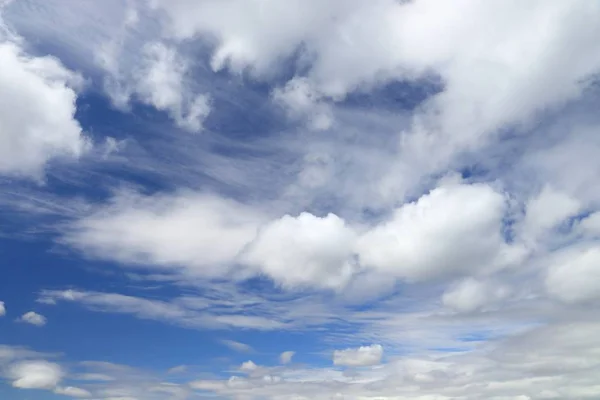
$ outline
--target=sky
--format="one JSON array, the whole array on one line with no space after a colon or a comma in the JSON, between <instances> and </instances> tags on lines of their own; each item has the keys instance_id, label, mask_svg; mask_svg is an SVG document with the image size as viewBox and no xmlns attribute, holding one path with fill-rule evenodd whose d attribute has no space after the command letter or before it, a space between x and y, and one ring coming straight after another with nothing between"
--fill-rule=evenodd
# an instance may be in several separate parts
<instances>
[{"instance_id":1,"label":"sky","mask_svg":"<svg viewBox=\"0 0 600 400\"><path fill-rule=\"evenodd\" d=\"M600 177L600 2L585 0L21 0L0 0L0 398L10 400L183 400L205 398L220 400L451 400L575 400L600 398Z\"/></svg>"}]
</instances>

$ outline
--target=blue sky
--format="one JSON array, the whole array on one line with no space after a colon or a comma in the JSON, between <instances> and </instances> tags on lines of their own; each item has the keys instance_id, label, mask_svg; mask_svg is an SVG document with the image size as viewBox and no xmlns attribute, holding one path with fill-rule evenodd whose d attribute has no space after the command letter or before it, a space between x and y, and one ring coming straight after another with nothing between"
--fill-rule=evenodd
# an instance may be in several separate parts
<instances>
[{"instance_id":1,"label":"blue sky","mask_svg":"<svg viewBox=\"0 0 600 400\"><path fill-rule=\"evenodd\" d=\"M497 400L596 399L600 394L600 327L597 310L600 299L600 218L598 104L600 5L587 1L534 0L525 4L516 0L369 0L0 0L0 398L11 400L93 399L100 400L275 399Z\"/></svg>"}]
</instances>

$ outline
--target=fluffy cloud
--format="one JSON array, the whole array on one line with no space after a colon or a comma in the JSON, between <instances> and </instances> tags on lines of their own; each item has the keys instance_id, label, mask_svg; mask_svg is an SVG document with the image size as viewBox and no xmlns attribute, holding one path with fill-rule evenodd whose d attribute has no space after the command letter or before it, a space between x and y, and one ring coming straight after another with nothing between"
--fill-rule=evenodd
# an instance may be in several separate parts
<instances>
[{"instance_id":1,"label":"fluffy cloud","mask_svg":"<svg viewBox=\"0 0 600 400\"><path fill-rule=\"evenodd\" d=\"M281 353L279 358L281 364L289 364L292 360L292 359L295 354L295 352L293 351L286 351Z\"/></svg>"},{"instance_id":2,"label":"fluffy cloud","mask_svg":"<svg viewBox=\"0 0 600 400\"><path fill-rule=\"evenodd\" d=\"M13 380L12 385L17 388L26 389L51 389L55 388L62 378L64 374L60 366L56 364L44 361L24 361L14 365L10 368L9 375Z\"/></svg>"},{"instance_id":3,"label":"fluffy cloud","mask_svg":"<svg viewBox=\"0 0 600 400\"><path fill-rule=\"evenodd\" d=\"M6 310L5 303L2 301L0 301L0 317L5 316L6 314Z\"/></svg>"},{"instance_id":4,"label":"fluffy cloud","mask_svg":"<svg viewBox=\"0 0 600 400\"><path fill-rule=\"evenodd\" d=\"M569 249L555 256L549 268L545 282L547 290L552 296L561 300L567 303L583 303L600 299L600 250L597 246L583 247L578 246L573 249Z\"/></svg>"},{"instance_id":5,"label":"fluffy cloud","mask_svg":"<svg viewBox=\"0 0 600 400\"><path fill-rule=\"evenodd\" d=\"M201 129L203 120L207 117L210 111L210 104L207 95L191 95L184 89L185 83L185 76L189 66L178 56L176 49L168 47L160 43L150 43L144 49L145 60L141 69L136 87L138 95L142 101L153 106L159 110L167 111L176 123L181 128L194 132Z\"/></svg>"},{"instance_id":6,"label":"fluffy cloud","mask_svg":"<svg viewBox=\"0 0 600 400\"><path fill-rule=\"evenodd\" d=\"M598 398L598 328L592 305L598 301L599 228L597 184L597 126L586 133L570 128L538 129L539 118L579 98L600 66L597 44L600 7L587 1L534 0L525 7L517 0L498 1L372 0L289 0L284 6L270 0L154 0L127 3L141 9L126 22L136 26L147 2L164 14L152 25L157 37L165 32L159 25L166 20L171 38L143 38L131 64L115 56L127 103L132 96L167 113L182 128L198 130L210 107L206 97L197 94L187 56L209 49L212 67L222 79L227 71L282 84L270 90L272 100L285 108L291 117L307 119L310 129L328 129L327 134L292 137L278 134L258 143L268 150L294 147L293 153L304 166L287 189L289 169L263 178L271 186L257 187L246 197L269 212L217 196L186 192L150 195L119 193L107 204L90 208L96 211L74 222L63 241L93 256L126 264L165 269L169 274L143 275L140 279L199 286L204 296L175 297L165 300L84 291L44 292L44 302L73 301L95 311L122 313L192 328L244 328L270 330L313 327L326 343L384 342L388 354L401 350L403 357L382 365L383 349L380 345L335 351L333 364L357 369L286 366L294 353L281 353L281 365L271 368L246 362L234 373L246 372L245 376L194 382L192 388L231 398L320 399L342 398L465 399ZM363 90L372 101L370 88L392 82L431 78L437 91L410 114L411 127L381 117L385 112L340 102L350 93ZM181 388L157 383L138 389L124 385L119 371L97 396L108 399L150 399L179 395ZM481 183L444 184L422 195L442 173L460 169L465 162L475 167L467 179ZM345 295L357 287L366 292L390 294L383 301L361 294L359 304L346 307L336 293L311 289L335 289ZM202 165L220 182L239 182L266 169L257 168L235 176L207 163ZM521 159L534 159L533 184L504 174L524 174ZM239 281L256 275L268 277L280 287L261 293L263 286ZM213 291L216 286L240 284L244 294L229 297ZM41 8L32 0L25 2L30 10L65 8L56 0ZM219 158L241 170L247 165L236 155ZM289 79L289 62L295 59L297 76ZM279 167L288 161L288 153L272 162ZM544 147L544 157L530 153L535 146ZM592 212L580 221L568 219L582 212ZM99 12L101 8L88 1L83 6ZM395 134L385 137L384 121ZM231 347L244 350L245 344L230 342ZM592 101L582 108L598 109Z\"/></svg>"},{"instance_id":7,"label":"fluffy cloud","mask_svg":"<svg viewBox=\"0 0 600 400\"><path fill-rule=\"evenodd\" d=\"M568 217L574 215L580 210L581 206L580 202L565 194L557 191L549 187L545 187L539 194L528 201L526 208L526 216L523 222L522 232L526 240L535 240L541 235L557 225Z\"/></svg>"},{"instance_id":8,"label":"fluffy cloud","mask_svg":"<svg viewBox=\"0 0 600 400\"><path fill-rule=\"evenodd\" d=\"M240 371L249 373L254 371L258 369L259 368L253 361L249 360L245 362L239 367Z\"/></svg>"},{"instance_id":9,"label":"fluffy cloud","mask_svg":"<svg viewBox=\"0 0 600 400\"><path fill-rule=\"evenodd\" d=\"M189 193L182 193L174 196L160 195L147 197L135 194L123 194L116 197L110 205L101 208L98 212L76 222L65 238L65 242L100 258L109 258L126 263L165 266L183 266L196 275L223 275L237 255L255 236L261 220L261 215L246 206L233 201L210 195Z\"/></svg>"},{"instance_id":10,"label":"fluffy cloud","mask_svg":"<svg viewBox=\"0 0 600 400\"><path fill-rule=\"evenodd\" d=\"M43 316L35 312L31 311L26 313L19 318L19 321L40 327L45 325L47 321L47 319Z\"/></svg>"},{"instance_id":11,"label":"fluffy cloud","mask_svg":"<svg viewBox=\"0 0 600 400\"><path fill-rule=\"evenodd\" d=\"M306 213L301 213L298 217L286 216L261 228L257 238L251 243L242 257L243 262L255 266L257 270L265 274L281 285L289 287L308 284L325 288L340 288L352 277L355 268L349 260L355 240L355 233L347 227L343 220L332 214L322 218Z\"/></svg>"},{"instance_id":12,"label":"fluffy cloud","mask_svg":"<svg viewBox=\"0 0 600 400\"><path fill-rule=\"evenodd\" d=\"M334 365L353 367L370 366L380 364L383 356L383 347L380 345L372 345L370 346L364 346L357 348L353 348L342 350L336 350L333 354L333 361Z\"/></svg>"},{"instance_id":13,"label":"fluffy cloud","mask_svg":"<svg viewBox=\"0 0 600 400\"><path fill-rule=\"evenodd\" d=\"M576 231L588 237L597 239L600 235L600 212L595 212L582 220L577 226Z\"/></svg>"},{"instance_id":14,"label":"fluffy cloud","mask_svg":"<svg viewBox=\"0 0 600 400\"><path fill-rule=\"evenodd\" d=\"M536 1L524 10L518 1L490 2L462 0L442 5L433 0L406 2L378 0L366 4L359 1L291 1L283 8L274 2L230 0L219 2L206 1L200 2L157 0L153 2L171 17L170 30L173 36L182 39L205 35L217 41L211 64L215 71L226 67L237 73L249 69L259 76L270 76L280 68L282 60L300 53L300 65L305 66L307 78L318 91L328 96L339 97L358 88L393 79L412 79L433 72L441 75L446 89L428 104L427 110L438 111L433 123L460 140L477 140L476 135L529 117L536 111L562 103L579 95L582 89L581 81L600 69L600 57L592 52L599 29L595 22L600 12L597 7L586 2ZM576 46L556 45L576 41Z\"/></svg>"},{"instance_id":15,"label":"fluffy cloud","mask_svg":"<svg viewBox=\"0 0 600 400\"><path fill-rule=\"evenodd\" d=\"M301 78L294 78L287 83L285 87L274 90L272 95L273 99L287 110L291 117L296 118L303 118L308 120L308 126L314 130L326 130L332 127L333 121L332 113L328 105L321 100L319 96L306 80Z\"/></svg>"},{"instance_id":16,"label":"fluffy cloud","mask_svg":"<svg viewBox=\"0 0 600 400\"><path fill-rule=\"evenodd\" d=\"M0 174L40 177L47 162L55 158L77 158L87 149L88 142L75 118L77 94L75 90L80 84L80 77L63 66L57 59L50 57L35 57L27 55L16 43L3 41L0 34L0 57L3 61L0 73L0 124L2 128L0 135Z\"/></svg>"},{"instance_id":17,"label":"fluffy cloud","mask_svg":"<svg viewBox=\"0 0 600 400\"><path fill-rule=\"evenodd\" d=\"M495 285L489 282L482 281L471 278L466 278L455 285L445 292L442 298L443 304L459 312L463 312L467 313L482 309L482 308L499 300L506 298L510 292L508 288L500 285Z\"/></svg>"},{"instance_id":18,"label":"fluffy cloud","mask_svg":"<svg viewBox=\"0 0 600 400\"><path fill-rule=\"evenodd\" d=\"M365 233L359 240L357 247L361 264L410 281L416 281L470 273L490 272L514 261L520 251L506 244L503 235L503 218L506 212L507 203L504 196L489 186L481 184L471 185L453 184L435 189L415 202L404 205L396 210L391 220Z\"/></svg>"},{"instance_id":19,"label":"fluffy cloud","mask_svg":"<svg viewBox=\"0 0 600 400\"><path fill-rule=\"evenodd\" d=\"M318 217L309 213L302 213L296 217L288 215L264 224L265 217L258 211L230 200L199 194L145 197L137 195L119 195L112 204L76 222L64 240L92 255L134 264L152 264L159 267L182 266L188 274L200 276L226 276L232 263L237 262L242 266L241 276L264 275L286 288L313 286L325 289L342 290L360 272L410 281L419 281L470 274L488 274L518 262L525 254L524 246L505 242L503 221L508 212L508 201L505 195L484 184L451 183L443 184L417 200L399 207L388 220L358 233L358 227L353 227L334 214Z\"/></svg>"}]
</instances>

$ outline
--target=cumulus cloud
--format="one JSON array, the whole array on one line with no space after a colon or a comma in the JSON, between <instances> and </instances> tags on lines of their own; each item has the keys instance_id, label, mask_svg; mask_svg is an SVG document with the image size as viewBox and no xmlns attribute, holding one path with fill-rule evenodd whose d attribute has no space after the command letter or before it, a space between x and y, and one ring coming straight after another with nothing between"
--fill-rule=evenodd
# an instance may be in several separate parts
<instances>
[{"instance_id":1,"label":"cumulus cloud","mask_svg":"<svg viewBox=\"0 0 600 400\"><path fill-rule=\"evenodd\" d=\"M523 234L527 240L534 240L540 235L553 228L568 217L576 214L581 208L580 202L564 193L559 192L550 187L545 186L542 191L528 201L526 208L526 215L523 224Z\"/></svg>"},{"instance_id":2,"label":"cumulus cloud","mask_svg":"<svg viewBox=\"0 0 600 400\"><path fill-rule=\"evenodd\" d=\"M24 389L54 389L64 375L64 373L59 365L45 361L24 361L13 365L10 369L9 374L13 381L12 383L13 387Z\"/></svg>"},{"instance_id":3,"label":"cumulus cloud","mask_svg":"<svg viewBox=\"0 0 600 400\"><path fill-rule=\"evenodd\" d=\"M47 323L47 319L44 316L32 311L26 313L19 318L19 321L25 323L40 327L45 325Z\"/></svg>"},{"instance_id":4,"label":"cumulus cloud","mask_svg":"<svg viewBox=\"0 0 600 400\"><path fill-rule=\"evenodd\" d=\"M333 366L360 367L352 370L289 365L294 352L283 352L276 368L245 362L234 371L237 375L193 382L189 387L225 398L326 399L337 398L482 399L598 398L598 328L593 307L598 301L599 225L598 156L596 88L591 84L600 68L598 46L600 7L588 1L534 0L525 7L520 1L350 0L291 0L286 2L227 0L217 1L155 0L134 2L136 10L125 14L125 25L141 37L140 24L150 17L153 34L129 46L117 49L102 66L114 83L113 101L127 103L133 98L168 114L180 128L197 132L214 106L194 78L208 51L209 77L249 85L253 95L265 88L264 98L284 108L290 118L306 121L308 129L328 131L269 136L251 123L244 133L256 130L266 138L243 135L244 155L219 136L219 166L202 164L224 187L220 195L180 191L150 195L119 192L107 203L90 205L79 219L71 222L62 242L91 256L114 261L130 267L161 268L161 273L135 275L142 279L196 286L203 295L157 299L87 291L45 291L40 300L47 303L76 302L93 311L121 313L198 329L244 328L264 330L313 329L325 343L351 347L356 341L383 343L388 355L402 350L402 357L383 363L383 347L378 345L334 351ZM29 96L22 104L74 104L77 86L71 72L50 65L52 59L27 56L17 45L6 45L3 58L31 82L41 82L47 96ZM150 399L187 394L182 388L155 382L141 389L125 385L120 375L94 372L77 376L116 378L118 382L104 380L99 399ZM431 93L414 109L398 111L400 102L372 97L404 86L403 81L422 82ZM26 168L15 147L5 146L11 163L4 173L38 175L55 152ZM31 14L65 9L60 0L22 2ZM274 164L281 172L259 167L239 173L248 158L268 158L275 148ZM379 100L411 120L407 127L377 108ZM464 172L464 183L437 183L439 177L453 171ZM102 31L75 12L77 23L97 32L113 32L113 24ZM222 284L237 288L235 297L212 291ZM186 179L186 186L205 187L204 179ZM250 185L245 178L258 175L266 185ZM576 122L546 129L548 124L570 118ZM84 7L99 15L102 8L87 0ZM113 2L103 21L119 15ZM65 107L62 113L41 113L72 117L74 108ZM183 162L159 167L188 170ZM229 346L243 352L247 345L232 341ZM12 353L0 350L0 359L14 360ZM69 138L82 137L76 122ZM66 139L59 135L55 141L64 151ZM364 105L348 95L365 95ZM47 386L58 393L69 388ZM180 158L166 151L168 161ZM233 188L237 200L226 198ZM579 129L584 118L590 129ZM357 303L343 304L349 296Z\"/></svg>"},{"instance_id":5,"label":"cumulus cloud","mask_svg":"<svg viewBox=\"0 0 600 400\"><path fill-rule=\"evenodd\" d=\"M249 373L254 371L258 369L259 368L253 361L249 360L243 363L242 363L239 369L240 369L240 371Z\"/></svg>"},{"instance_id":6,"label":"cumulus cloud","mask_svg":"<svg viewBox=\"0 0 600 400\"><path fill-rule=\"evenodd\" d=\"M243 262L256 267L258 271L270 277L276 282L284 286L291 287L305 285L310 285L328 288L339 288L346 284L353 274L355 268L349 260L355 240L355 234L345 223L342 219L332 214L320 218L308 213L302 213L297 217L285 216L262 227L256 239L251 243L242 257Z\"/></svg>"},{"instance_id":7,"label":"cumulus cloud","mask_svg":"<svg viewBox=\"0 0 600 400\"><path fill-rule=\"evenodd\" d=\"M359 240L357 247L362 264L409 281L417 281L464 274L488 272L493 271L515 261L520 251L506 243L503 237L503 218L506 212L507 204L505 196L487 185L480 184L472 185L459 184L439 187L412 203L406 204L396 210L390 220L365 233Z\"/></svg>"},{"instance_id":8,"label":"cumulus cloud","mask_svg":"<svg viewBox=\"0 0 600 400\"><path fill-rule=\"evenodd\" d=\"M77 90L81 83L81 78L75 73L63 66L60 61L52 57L36 57L28 55L16 43L5 41L0 35L0 57L3 61L3 67L0 74L0 123L3 127L0 133L0 173L38 178L42 176L45 165L52 159L61 158L79 158L90 145L75 117L76 108Z\"/></svg>"},{"instance_id":9,"label":"cumulus cloud","mask_svg":"<svg viewBox=\"0 0 600 400\"><path fill-rule=\"evenodd\" d=\"M292 360L292 359L295 354L295 352L293 351L286 351L281 353L279 358L281 364L289 364Z\"/></svg>"},{"instance_id":10,"label":"cumulus cloud","mask_svg":"<svg viewBox=\"0 0 600 400\"><path fill-rule=\"evenodd\" d=\"M309 128L319 131L331 128L334 122L332 112L330 108L319 96L305 79L301 78L294 78L287 83L284 88L278 88L273 91L272 96L275 102L281 105L289 114L293 118L307 119Z\"/></svg>"},{"instance_id":11,"label":"cumulus cloud","mask_svg":"<svg viewBox=\"0 0 600 400\"><path fill-rule=\"evenodd\" d=\"M210 102L207 95L191 95L184 88L185 84L185 77L188 67L185 62L178 55L176 49L168 47L160 43L152 43L145 46L144 51L144 60L136 87L138 95L142 101L153 106L159 110L167 111L178 125L182 128L194 132L199 131L202 127L202 122L208 115L210 111Z\"/></svg>"},{"instance_id":12,"label":"cumulus cloud","mask_svg":"<svg viewBox=\"0 0 600 400\"><path fill-rule=\"evenodd\" d=\"M358 348L351 348L343 350L336 350L333 354L333 361L334 365L353 367L370 366L380 364L383 356L383 346L376 344L374 345L366 346L362 346Z\"/></svg>"},{"instance_id":13,"label":"cumulus cloud","mask_svg":"<svg viewBox=\"0 0 600 400\"><path fill-rule=\"evenodd\" d=\"M588 51L595 46L597 8L585 2L537 1L525 10L518 2L484 3L468 0L441 6L434 0L407 2L379 0L366 4L359 1L291 1L284 9L276 4L233 0L215 3L158 0L152 3L166 12L172 20L168 27L174 37L183 39L205 34L217 41L211 64L214 70L226 68L239 73L248 68L260 76L272 74L280 68L280 61L301 52L300 62L307 65L306 77L316 89L327 96L338 97L359 88L395 79L412 79L433 72L440 75L445 83L445 91L428 103L427 110L436 111L435 123L460 141L467 137L476 140L474 135L529 117L536 111L562 103L579 95L582 89L581 81L600 69L600 57ZM547 26L543 34L531 26ZM576 40L577 46L556 45Z\"/></svg>"},{"instance_id":14,"label":"cumulus cloud","mask_svg":"<svg viewBox=\"0 0 600 400\"><path fill-rule=\"evenodd\" d=\"M502 285L496 285L490 282L482 281L471 278L466 278L447 290L442 297L443 304L448 307L457 311L466 313L476 311L505 298L510 294L510 290L506 287Z\"/></svg>"},{"instance_id":15,"label":"cumulus cloud","mask_svg":"<svg viewBox=\"0 0 600 400\"><path fill-rule=\"evenodd\" d=\"M582 234L587 237L597 239L600 235L600 212L595 212L584 218L580 222L576 227L576 231Z\"/></svg>"},{"instance_id":16,"label":"cumulus cloud","mask_svg":"<svg viewBox=\"0 0 600 400\"><path fill-rule=\"evenodd\" d=\"M600 249L596 246L578 247L566 250L563 253L557 254L549 267L545 282L548 292L554 297L567 303L583 303L600 299L600 285L597 278L600 277Z\"/></svg>"},{"instance_id":17,"label":"cumulus cloud","mask_svg":"<svg viewBox=\"0 0 600 400\"><path fill-rule=\"evenodd\" d=\"M6 310L5 303L2 301L0 301L0 317L5 316L6 314Z\"/></svg>"},{"instance_id":18,"label":"cumulus cloud","mask_svg":"<svg viewBox=\"0 0 600 400\"><path fill-rule=\"evenodd\" d=\"M169 195L145 196L136 194L124 193L116 197L111 204L101 208L95 213L74 223L64 239L67 243L100 258L109 258L125 263L164 266L176 265L189 268L195 275L208 275L223 274L237 255L254 237L263 217L253 209L237 202L212 195L189 193L182 193L173 197Z\"/></svg>"}]
</instances>

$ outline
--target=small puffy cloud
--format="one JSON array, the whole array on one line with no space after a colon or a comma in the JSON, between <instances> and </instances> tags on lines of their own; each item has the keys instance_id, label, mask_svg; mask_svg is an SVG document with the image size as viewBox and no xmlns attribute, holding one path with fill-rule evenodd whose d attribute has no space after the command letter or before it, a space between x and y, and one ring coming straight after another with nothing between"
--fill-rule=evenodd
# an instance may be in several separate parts
<instances>
[{"instance_id":1,"label":"small puffy cloud","mask_svg":"<svg viewBox=\"0 0 600 400\"><path fill-rule=\"evenodd\" d=\"M477 280L473 278L466 278L455 285L445 292L442 299L444 305L459 312L467 313L479 310L488 305L506 297L509 292L507 288L500 286L496 286L488 282Z\"/></svg>"},{"instance_id":2,"label":"small puffy cloud","mask_svg":"<svg viewBox=\"0 0 600 400\"><path fill-rule=\"evenodd\" d=\"M66 387L59 387L54 390L54 393L65 396L76 398L88 398L92 396L92 394L88 391L84 389L76 387L68 386Z\"/></svg>"},{"instance_id":3,"label":"small puffy cloud","mask_svg":"<svg viewBox=\"0 0 600 400\"><path fill-rule=\"evenodd\" d=\"M188 68L187 64L177 53L175 48L168 47L161 43L152 43L145 46L144 50L145 60L143 68L140 72L137 87L138 96L146 103L151 105L160 110L167 111L179 127L194 132L199 131L202 127L202 123L211 110L209 98L205 95L194 95L185 90L186 85L185 78Z\"/></svg>"},{"instance_id":4,"label":"small puffy cloud","mask_svg":"<svg viewBox=\"0 0 600 400\"><path fill-rule=\"evenodd\" d=\"M26 55L16 43L4 42L0 39L0 57L2 64L0 71L0 152L0 174L28 176L38 178L43 174L44 165L52 159L61 157L76 158L83 154L89 145L75 116L77 95L75 89L80 85L80 77L66 68L57 60L51 57L34 57Z\"/></svg>"},{"instance_id":5,"label":"small puffy cloud","mask_svg":"<svg viewBox=\"0 0 600 400\"><path fill-rule=\"evenodd\" d=\"M239 342L232 340L221 340L221 343L233 350L242 353L250 353L254 351L254 349L250 346L244 343Z\"/></svg>"},{"instance_id":6,"label":"small puffy cloud","mask_svg":"<svg viewBox=\"0 0 600 400\"><path fill-rule=\"evenodd\" d=\"M47 319L43 316L35 312L31 311L26 313L22 316L19 319L19 321L40 327L45 325L47 321Z\"/></svg>"},{"instance_id":7,"label":"small puffy cloud","mask_svg":"<svg viewBox=\"0 0 600 400\"><path fill-rule=\"evenodd\" d=\"M240 367L240 371L246 372L249 373L254 371L257 370L258 366L252 361L251 360L244 362Z\"/></svg>"},{"instance_id":8,"label":"small puffy cloud","mask_svg":"<svg viewBox=\"0 0 600 400\"><path fill-rule=\"evenodd\" d=\"M9 375L13 381L12 386L17 388L26 389L54 389L63 377L64 373L59 365L45 361L23 361L12 366L9 371Z\"/></svg>"},{"instance_id":9,"label":"small puffy cloud","mask_svg":"<svg viewBox=\"0 0 600 400\"><path fill-rule=\"evenodd\" d=\"M395 211L391 219L367 232L359 239L357 247L360 260L363 265L391 275L411 281L419 281L447 276L475 273L479 271L494 270L513 260L519 254L519 250L506 244L502 234L506 203L505 197L488 185L480 184L452 184L435 189L415 202L404 205Z\"/></svg>"},{"instance_id":10,"label":"small puffy cloud","mask_svg":"<svg viewBox=\"0 0 600 400\"><path fill-rule=\"evenodd\" d=\"M281 285L287 287L309 285L325 288L337 289L343 287L353 275L355 268L350 260L355 240L355 233L338 216L331 214L321 218L308 213L302 213L297 217L285 216L268 224L261 229L257 237L250 245L241 259L245 263L254 267L257 272L265 274Z\"/></svg>"},{"instance_id":11,"label":"small puffy cloud","mask_svg":"<svg viewBox=\"0 0 600 400\"><path fill-rule=\"evenodd\" d=\"M295 354L295 352L293 351L286 351L282 353L281 353L279 358L281 364L289 364L292 360L292 359Z\"/></svg>"},{"instance_id":12,"label":"small puffy cloud","mask_svg":"<svg viewBox=\"0 0 600 400\"><path fill-rule=\"evenodd\" d=\"M2 301L0 301L0 317L5 316L6 314L6 310L5 303Z\"/></svg>"},{"instance_id":13,"label":"small puffy cloud","mask_svg":"<svg viewBox=\"0 0 600 400\"><path fill-rule=\"evenodd\" d=\"M545 281L545 285L547 290L550 295L566 303L583 303L600 299L600 248L596 246L591 247L576 247L572 249L568 249L556 256L549 268Z\"/></svg>"},{"instance_id":14,"label":"small puffy cloud","mask_svg":"<svg viewBox=\"0 0 600 400\"><path fill-rule=\"evenodd\" d=\"M325 102L321 101L320 95L312 88L307 80L302 78L294 78L287 83L285 87L276 89L272 92L272 97L274 101L282 106L292 118L301 118L307 120L308 127L317 131L330 129L333 124L333 118L331 109Z\"/></svg>"},{"instance_id":15,"label":"small puffy cloud","mask_svg":"<svg viewBox=\"0 0 600 400\"><path fill-rule=\"evenodd\" d=\"M358 348L351 348L343 350L336 350L333 354L333 361L334 365L352 367L371 366L380 364L383 356L383 346L375 344L370 346L362 346Z\"/></svg>"}]
</instances>

